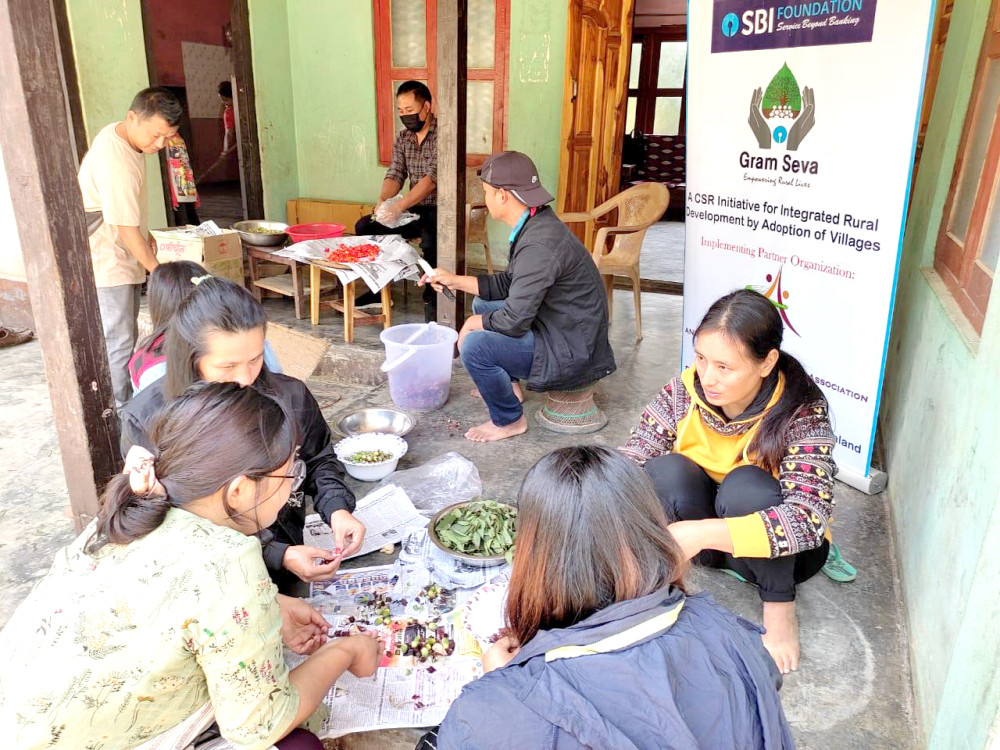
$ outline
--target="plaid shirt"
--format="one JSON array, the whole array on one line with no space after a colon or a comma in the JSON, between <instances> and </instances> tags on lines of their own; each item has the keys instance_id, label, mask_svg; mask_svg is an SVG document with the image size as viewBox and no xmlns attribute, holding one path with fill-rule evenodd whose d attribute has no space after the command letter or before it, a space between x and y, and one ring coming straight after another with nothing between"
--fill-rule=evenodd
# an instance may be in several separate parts
<instances>
[{"instance_id":1,"label":"plaid shirt","mask_svg":"<svg viewBox=\"0 0 1000 750\"><path fill-rule=\"evenodd\" d=\"M436 118L431 124L428 132L422 144L418 143L417 134L405 129L399 132L395 138L391 164L386 174L386 179L392 179L403 185L408 176L410 180L410 189L425 176L429 176L436 183L437 152L436 139ZM436 189L417 205L432 206L436 205Z\"/></svg>"}]
</instances>

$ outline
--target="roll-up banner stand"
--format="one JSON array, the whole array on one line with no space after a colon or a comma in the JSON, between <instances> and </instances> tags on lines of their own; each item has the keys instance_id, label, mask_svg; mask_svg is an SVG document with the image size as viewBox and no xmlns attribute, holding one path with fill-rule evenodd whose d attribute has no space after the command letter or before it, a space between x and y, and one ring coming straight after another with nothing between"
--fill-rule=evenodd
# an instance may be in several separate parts
<instances>
[{"instance_id":1,"label":"roll-up banner stand","mask_svg":"<svg viewBox=\"0 0 1000 750\"><path fill-rule=\"evenodd\" d=\"M683 363L694 361L691 334L713 300L735 289L749 287L766 295L780 311L785 327L783 347L799 359L829 399L837 442L835 454L841 480L869 492L884 488L884 475L870 467L907 208L933 17L933 0L832 0L813 2L770 2L764 0L691 0L688 8L687 177Z\"/></svg>"}]
</instances>

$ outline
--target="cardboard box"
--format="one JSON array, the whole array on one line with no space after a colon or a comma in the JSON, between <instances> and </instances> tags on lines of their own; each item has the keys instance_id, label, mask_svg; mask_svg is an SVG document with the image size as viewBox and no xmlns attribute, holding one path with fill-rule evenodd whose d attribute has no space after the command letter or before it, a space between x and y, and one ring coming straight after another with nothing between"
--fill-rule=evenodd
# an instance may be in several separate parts
<instances>
[{"instance_id":1,"label":"cardboard box","mask_svg":"<svg viewBox=\"0 0 1000 750\"><path fill-rule=\"evenodd\" d=\"M194 227L175 227L159 230L150 230L151 237L155 240L157 258L161 263L182 260L192 261L201 265L212 275L228 279L239 285L244 287L243 251L240 236L236 231L225 229L220 235L200 236L193 232Z\"/></svg>"}]
</instances>

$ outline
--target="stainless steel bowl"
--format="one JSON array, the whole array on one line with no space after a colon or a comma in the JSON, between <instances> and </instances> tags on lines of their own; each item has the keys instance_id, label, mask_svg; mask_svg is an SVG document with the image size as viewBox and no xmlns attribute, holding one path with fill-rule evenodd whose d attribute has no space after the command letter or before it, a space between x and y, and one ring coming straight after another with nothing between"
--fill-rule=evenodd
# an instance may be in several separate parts
<instances>
[{"instance_id":1,"label":"stainless steel bowl","mask_svg":"<svg viewBox=\"0 0 1000 750\"><path fill-rule=\"evenodd\" d=\"M250 220L233 223L232 228L239 233L243 241L251 245L269 247L281 245L287 240L288 236L285 231L289 226L284 223L275 221L255 220ZM260 228L272 230L279 230L280 233L272 234L267 234L250 231L256 228Z\"/></svg>"},{"instance_id":2,"label":"stainless steel bowl","mask_svg":"<svg viewBox=\"0 0 1000 750\"><path fill-rule=\"evenodd\" d=\"M427 528L429 536L433 544L443 552L471 566L484 567L498 565L506 561L505 555L493 556L477 556L453 550L441 541L437 534L436 527L441 518L449 512L457 508L480 502L480 500L472 500L452 504L442 509L433 516ZM510 503L500 503L506 505Z\"/></svg>"},{"instance_id":3,"label":"stainless steel bowl","mask_svg":"<svg viewBox=\"0 0 1000 750\"><path fill-rule=\"evenodd\" d=\"M389 408L369 408L347 414L338 419L335 425L337 432L346 437L374 432L391 434L403 437L411 431L414 425L414 419L405 412Z\"/></svg>"}]
</instances>

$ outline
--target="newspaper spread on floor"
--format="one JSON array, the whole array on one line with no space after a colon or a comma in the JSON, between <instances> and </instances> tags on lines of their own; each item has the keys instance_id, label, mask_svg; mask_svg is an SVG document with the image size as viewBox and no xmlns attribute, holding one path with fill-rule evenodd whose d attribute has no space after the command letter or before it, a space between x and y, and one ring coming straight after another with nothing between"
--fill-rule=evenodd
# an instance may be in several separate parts
<instances>
[{"instance_id":1,"label":"newspaper spread on floor","mask_svg":"<svg viewBox=\"0 0 1000 750\"><path fill-rule=\"evenodd\" d=\"M348 570L330 582L312 584L310 602L330 622L332 638L375 630L383 647L380 668L370 678L357 678L346 672L331 689L324 702L329 712L319 736L324 739L332 739L352 732L409 727L438 726L464 685L482 675L481 655L484 646L463 623L464 606L477 592L473 589L449 589L435 582L430 572L419 563L400 560L393 565ZM285 650L290 668L296 666L306 658ZM500 621L500 611L477 618ZM483 598L494 610L499 608L495 598Z\"/></svg>"},{"instance_id":2,"label":"newspaper spread on floor","mask_svg":"<svg viewBox=\"0 0 1000 750\"><path fill-rule=\"evenodd\" d=\"M365 525L366 531L364 542L359 550L346 559L368 554L400 541L404 533L410 528L426 526L429 520L417 510L404 490L397 485L391 484L375 490L358 501L353 516ZM330 528L318 514L311 514L305 519L304 544L332 551L335 547L333 536Z\"/></svg>"},{"instance_id":3,"label":"newspaper spread on floor","mask_svg":"<svg viewBox=\"0 0 1000 750\"><path fill-rule=\"evenodd\" d=\"M326 260L328 250L341 246L351 247L366 244L377 244L381 249L375 260L359 263L344 263L350 270L330 269L344 285L361 278L372 292L378 292L390 282L403 279L419 279L422 273L417 263L418 256L415 248L398 235L373 235L369 236L348 236L317 240L309 240L293 244L272 254L297 260L307 263L314 260Z\"/></svg>"},{"instance_id":4,"label":"newspaper spread on floor","mask_svg":"<svg viewBox=\"0 0 1000 750\"><path fill-rule=\"evenodd\" d=\"M467 589L481 586L499 575L509 573L511 567L506 563L490 566L473 565L446 554L432 542L426 528L415 527L406 530L403 536L399 559L407 563L419 565L430 572L434 580L449 588Z\"/></svg>"}]
</instances>

